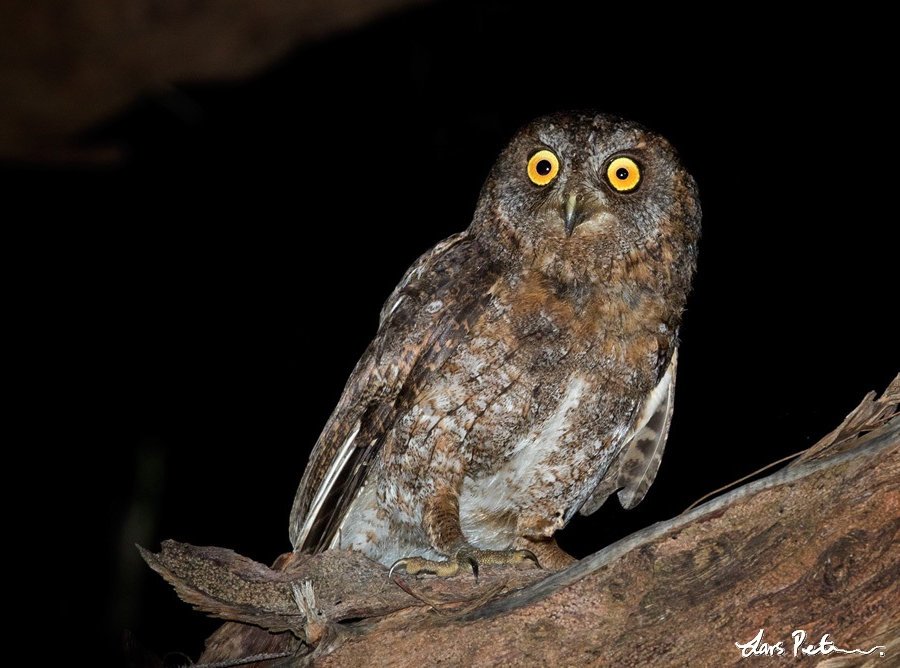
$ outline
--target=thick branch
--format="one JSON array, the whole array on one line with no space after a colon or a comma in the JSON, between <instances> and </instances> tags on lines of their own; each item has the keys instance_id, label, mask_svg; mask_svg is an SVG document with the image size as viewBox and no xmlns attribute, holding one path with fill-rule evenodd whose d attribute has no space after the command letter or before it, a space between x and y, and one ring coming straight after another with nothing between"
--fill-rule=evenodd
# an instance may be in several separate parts
<instances>
[{"instance_id":1,"label":"thick branch","mask_svg":"<svg viewBox=\"0 0 900 668\"><path fill-rule=\"evenodd\" d=\"M881 434L856 450L828 460L780 472L670 521L646 529L537 584L488 605L459 621L424 619L419 625L373 632L322 658L322 665L345 665L365 659L376 664L402 657L401 665L416 666L443 660L453 663L544 662L549 664L628 663L640 656L643 663L667 665L695 659L713 663L733 662L741 657L734 643L748 641L762 628L773 642L790 639L793 631L804 628L815 643L826 632L843 647L864 648L885 644L896 658L900 628L900 557L896 545L900 516L900 418Z\"/></svg>"},{"instance_id":2,"label":"thick branch","mask_svg":"<svg viewBox=\"0 0 900 668\"><path fill-rule=\"evenodd\" d=\"M294 633L276 636L244 624L227 624L209 640L205 661L259 654L261 647L293 653L295 662L317 661L323 665L383 664L399 665L529 663L563 664L640 662L649 664L734 663L742 657L735 643L746 643L765 628L763 641L793 651L792 633L801 629L814 646L826 632L839 648L868 650L878 645L887 657L900 657L900 552L897 548L900 508L900 416L894 416L900 388L900 376L879 401L869 396L841 427L811 449L805 460L740 488L669 521L651 526L554 575L531 571L492 571L478 584L468 577L389 583L382 567L355 553L337 552L309 557L286 557L273 571L225 550L166 544L160 556L144 554L153 567L174 583L182 598L218 616ZM312 583L302 593L297 584Z\"/></svg>"}]
</instances>

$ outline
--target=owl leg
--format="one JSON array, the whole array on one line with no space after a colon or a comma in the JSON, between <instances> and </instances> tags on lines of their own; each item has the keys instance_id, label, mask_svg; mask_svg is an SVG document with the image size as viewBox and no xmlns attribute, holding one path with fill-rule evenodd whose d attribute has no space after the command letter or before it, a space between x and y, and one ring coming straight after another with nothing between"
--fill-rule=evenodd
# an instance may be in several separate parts
<instances>
[{"instance_id":1,"label":"owl leg","mask_svg":"<svg viewBox=\"0 0 900 668\"><path fill-rule=\"evenodd\" d=\"M448 492L435 495L425 505L422 524L431 544L436 550L450 557L445 561L438 561L417 557L402 558L395 562L390 569L391 574L397 569L401 568L409 575L424 573L445 577L457 574L460 570L472 572L477 579L480 564L489 565L515 565L529 561L540 567L538 560L534 553L526 549L512 550L484 550L476 548L466 540L460 527L458 498L455 493Z\"/></svg>"},{"instance_id":2,"label":"owl leg","mask_svg":"<svg viewBox=\"0 0 900 668\"><path fill-rule=\"evenodd\" d=\"M515 542L516 547L532 552L538 559L542 567L548 570L561 570L577 562L577 559L570 555L557 545L556 539L552 537L545 539L538 540L525 537L521 537Z\"/></svg>"}]
</instances>

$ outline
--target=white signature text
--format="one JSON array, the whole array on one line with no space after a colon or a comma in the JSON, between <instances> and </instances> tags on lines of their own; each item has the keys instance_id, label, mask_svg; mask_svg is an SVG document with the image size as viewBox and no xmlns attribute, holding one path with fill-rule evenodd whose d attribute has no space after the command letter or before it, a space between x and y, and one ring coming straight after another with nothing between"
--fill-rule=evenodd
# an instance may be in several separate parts
<instances>
[{"instance_id":1,"label":"white signature text","mask_svg":"<svg viewBox=\"0 0 900 668\"><path fill-rule=\"evenodd\" d=\"M793 645L792 649L794 657L801 656L827 655L831 653L854 654L868 655L877 650L884 650L885 646L877 645L868 650L856 649L844 649L836 646L834 642L829 639L829 633L823 635L817 644L806 644L807 634L804 630L795 630L791 635L793 639ZM789 651L784 645L784 640L773 643L763 641L764 629L760 629L754 638L743 644L735 642L736 647L741 650L741 657L760 656L780 656ZM879 655L884 657L884 652L880 651Z\"/></svg>"}]
</instances>

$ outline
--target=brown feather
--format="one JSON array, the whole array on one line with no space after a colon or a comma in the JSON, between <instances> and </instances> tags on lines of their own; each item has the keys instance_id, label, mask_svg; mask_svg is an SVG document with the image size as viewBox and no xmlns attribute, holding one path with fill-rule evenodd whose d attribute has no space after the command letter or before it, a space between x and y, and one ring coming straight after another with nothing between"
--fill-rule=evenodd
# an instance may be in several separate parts
<instances>
[{"instance_id":1,"label":"brown feather","mask_svg":"<svg viewBox=\"0 0 900 668\"><path fill-rule=\"evenodd\" d=\"M297 493L291 515L291 538L296 551L317 552L328 547L340 526L346 512L364 482L373 459L381 449L384 437L400 412L408 408L427 383L428 379L447 359L483 311L488 300L486 295L496 276L486 264L477 243L464 233L449 238L418 259L386 302L377 335L365 352L350 377L339 402L317 442ZM314 517L309 516L310 506L337 454L357 423L359 429L354 439L353 450L334 479ZM311 527L301 537L301 528L308 522ZM442 303L439 308L429 309L428 304ZM460 280L460 273L474 280Z\"/></svg>"}]
</instances>

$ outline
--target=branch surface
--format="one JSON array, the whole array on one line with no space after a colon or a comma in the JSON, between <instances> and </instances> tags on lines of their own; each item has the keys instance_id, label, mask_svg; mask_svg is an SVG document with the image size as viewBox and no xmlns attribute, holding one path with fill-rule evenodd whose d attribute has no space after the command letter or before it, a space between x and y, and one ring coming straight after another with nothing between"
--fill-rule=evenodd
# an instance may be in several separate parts
<instances>
[{"instance_id":1,"label":"branch surface","mask_svg":"<svg viewBox=\"0 0 900 668\"><path fill-rule=\"evenodd\" d=\"M211 662L277 650L292 655L287 665L448 665L640 663L675 666L695 662L732 666L742 659L736 643L748 643L763 629L763 641L793 652L793 632L804 631L807 645L816 646L825 633L837 648L867 650L881 645L872 655L817 653L822 660L840 658L840 665L861 665L868 661L900 661L900 549L900 416L895 415L900 389L900 375L879 400L871 395L835 430L792 465L624 539L558 573L486 568L477 584L471 576L390 582L383 567L353 552L329 552L313 556L285 555L270 569L222 548L196 548L168 541L159 556L141 551L148 563L174 585L179 596L200 609L233 621L211 636L201 661ZM777 657L757 657L761 662L782 660Z\"/></svg>"}]
</instances>

